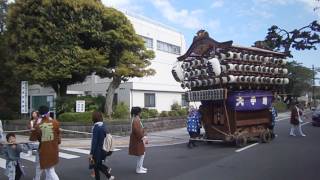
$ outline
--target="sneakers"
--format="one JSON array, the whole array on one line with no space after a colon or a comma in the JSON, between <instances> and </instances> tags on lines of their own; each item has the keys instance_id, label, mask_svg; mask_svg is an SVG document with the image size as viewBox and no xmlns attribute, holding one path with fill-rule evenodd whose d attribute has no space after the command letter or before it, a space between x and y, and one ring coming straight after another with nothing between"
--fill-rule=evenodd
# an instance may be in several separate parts
<instances>
[{"instance_id":1,"label":"sneakers","mask_svg":"<svg viewBox=\"0 0 320 180\"><path fill-rule=\"evenodd\" d=\"M114 176L109 176L111 177L107 179L109 180L114 180L116 178Z\"/></svg>"},{"instance_id":2,"label":"sneakers","mask_svg":"<svg viewBox=\"0 0 320 180\"><path fill-rule=\"evenodd\" d=\"M147 171L142 169L137 169L136 172L138 174L143 174L147 173Z\"/></svg>"},{"instance_id":3,"label":"sneakers","mask_svg":"<svg viewBox=\"0 0 320 180\"><path fill-rule=\"evenodd\" d=\"M290 133L290 136L297 136L294 134Z\"/></svg>"},{"instance_id":4,"label":"sneakers","mask_svg":"<svg viewBox=\"0 0 320 180\"><path fill-rule=\"evenodd\" d=\"M91 177L94 178L95 178L95 171L93 169L90 174Z\"/></svg>"},{"instance_id":5,"label":"sneakers","mask_svg":"<svg viewBox=\"0 0 320 180\"><path fill-rule=\"evenodd\" d=\"M142 170L147 171L148 169L144 167L141 167Z\"/></svg>"},{"instance_id":6,"label":"sneakers","mask_svg":"<svg viewBox=\"0 0 320 180\"><path fill-rule=\"evenodd\" d=\"M305 134L301 134L302 138L303 137L307 136Z\"/></svg>"}]
</instances>

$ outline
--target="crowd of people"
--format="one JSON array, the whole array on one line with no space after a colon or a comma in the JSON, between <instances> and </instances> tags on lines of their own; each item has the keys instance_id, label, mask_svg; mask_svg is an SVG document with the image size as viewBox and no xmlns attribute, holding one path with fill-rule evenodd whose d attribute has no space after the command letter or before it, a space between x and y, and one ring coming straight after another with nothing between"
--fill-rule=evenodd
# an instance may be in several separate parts
<instances>
[{"instance_id":1,"label":"crowd of people","mask_svg":"<svg viewBox=\"0 0 320 180\"><path fill-rule=\"evenodd\" d=\"M17 143L15 133L9 133L5 135L7 143L0 143L0 153L3 154L6 160L6 169L5 173L9 180L19 180L24 173L23 167L20 160L20 152L34 151L36 157L35 168L35 175L33 180L40 180L42 174L45 173L46 180L60 180L55 170L55 166L59 163L59 144L61 143L60 126L58 121L50 117L48 106L41 106L38 111L33 111L28 126L30 130L30 142L22 143ZM103 147L108 133L107 126L103 121L103 116L101 112L92 112L92 121L93 123L91 145L89 157L89 169L92 169L92 175L96 180L100 180L100 172L104 174L108 180L112 180L116 178L111 175L111 168L107 166L104 160L113 153L105 151ZM136 156L137 160L135 169L136 173L141 174L147 173L148 170L143 165L146 150L145 146L148 142L145 129L140 118L142 109L139 107L132 107L131 112L131 132L129 144L129 155ZM190 106L187 118L187 130L190 136L189 142L187 144L188 148L196 147L196 141L201 135L203 112L202 106L197 109L192 106ZM290 136L296 136L295 130L302 136L307 136L303 133L301 124L303 115L303 110L297 102L291 109L291 113L290 124L291 122ZM271 117L270 130L275 137L274 129L277 115L277 110L271 105L270 112ZM0 140L4 139L3 134L2 122L0 120Z\"/></svg>"},{"instance_id":2,"label":"crowd of people","mask_svg":"<svg viewBox=\"0 0 320 180\"><path fill-rule=\"evenodd\" d=\"M36 157L35 166L35 175L33 180L39 180L45 171L45 180L60 180L55 170L55 166L59 163L59 144L61 143L60 126L58 121L50 117L48 106L41 106L38 111L33 111L28 126L30 130L30 135L29 140L32 142L23 142L17 143L15 133L8 133L6 136L6 143L0 143L0 153L6 158L6 168L5 175L11 180L19 180L24 174L23 166L21 165L20 154L22 152L28 153L29 151L33 151ZM89 169L93 170L91 176L97 180L100 180L100 172L105 175L108 180L112 180L116 178L111 175L111 168L107 166L105 162L106 158L112 154L112 151L108 152L104 149L106 139L108 132L106 124L103 121L103 116L101 112L92 112L92 120L93 124L92 131L91 145L89 157ZM142 109L139 107L133 107L131 111L132 118L131 125L131 131L129 149L129 155L137 156L136 173L141 174L147 173L147 168L143 167L143 165L145 154L145 145L148 144L148 141L144 127L140 118ZM2 135L3 132L1 120L0 122L0 140L3 139Z\"/></svg>"}]
</instances>

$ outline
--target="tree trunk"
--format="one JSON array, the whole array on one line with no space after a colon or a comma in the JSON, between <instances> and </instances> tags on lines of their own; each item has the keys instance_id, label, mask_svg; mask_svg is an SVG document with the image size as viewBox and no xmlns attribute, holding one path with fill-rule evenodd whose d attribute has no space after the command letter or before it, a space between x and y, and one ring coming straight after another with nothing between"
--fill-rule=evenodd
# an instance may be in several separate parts
<instances>
[{"instance_id":1,"label":"tree trunk","mask_svg":"<svg viewBox=\"0 0 320 180\"><path fill-rule=\"evenodd\" d=\"M67 84L61 83L53 83L55 84L51 84L52 89L53 88L57 95L57 97L63 97L67 95Z\"/></svg>"},{"instance_id":2,"label":"tree trunk","mask_svg":"<svg viewBox=\"0 0 320 180\"><path fill-rule=\"evenodd\" d=\"M117 76L114 76L107 90L107 92L105 104L105 111L109 119L111 119L111 115L113 111L113 100L115 92L116 89L120 86L121 82L121 77Z\"/></svg>"}]
</instances>

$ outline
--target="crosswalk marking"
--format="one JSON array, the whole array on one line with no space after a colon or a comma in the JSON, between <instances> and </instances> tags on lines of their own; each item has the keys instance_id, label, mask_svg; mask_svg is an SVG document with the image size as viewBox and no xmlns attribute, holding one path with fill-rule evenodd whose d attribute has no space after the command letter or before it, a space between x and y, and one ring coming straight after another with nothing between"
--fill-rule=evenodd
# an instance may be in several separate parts
<instances>
[{"instance_id":1,"label":"crosswalk marking","mask_svg":"<svg viewBox=\"0 0 320 180\"><path fill-rule=\"evenodd\" d=\"M84 154L88 155L89 153L90 155L90 150L81 149L77 148L60 148L60 149L73 152ZM119 151L122 149L115 148L114 151L114 152Z\"/></svg>"},{"instance_id":2,"label":"crosswalk marking","mask_svg":"<svg viewBox=\"0 0 320 180\"><path fill-rule=\"evenodd\" d=\"M5 169L6 165L6 161L7 160L0 158L0 168L1 168Z\"/></svg>"},{"instance_id":3,"label":"crosswalk marking","mask_svg":"<svg viewBox=\"0 0 320 180\"><path fill-rule=\"evenodd\" d=\"M90 154L90 150L81 149L77 148L60 148L60 149L68 151L75 152L83 154L88 154L86 155Z\"/></svg>"},{"instance_id":4,"label":"crosswalk marking","mask_svg":"<svg viewBox=\"0 0 320 180\"><path fill-rule=\"evenodd\" d=\"M27 154L29 153L22 153L24 152L20 153L21 160L22 159L23 159L34 162L36 161L36 159L35 155Z\"/></svg>"},{"instance_id":5,"label":"crosswalk marking","mask_svg":"<svg viewBox=\"0 0 320 180\"><path fill-rule=\"evenodd\" d=\"M80 156L69 154L61 152L59 152L59 157L66 159L70 159L79 158Z\"/></svg>"},{"instance_id":6,"label":"crosswalk marking","mask_svg":"<svg viewBox=\"0 0 320 180\"><path fill-rule=\"evenodd\" d=\"M83 149L77 148L61 148L59 149L71 152L79 153L88 155L89 153L90 155L90 150ZM20 155L21 159L33 162L37 161L36 160L36 156L28 153L23 153L23 151ZM80 156L67 153L61 152L59 152L59 157L65 159L70 159L79 158ZM6 165L6 160L2 158L0 158L0 168L5 169ZM114 151L114 152L119 151L122 149L115 148Z\"/></svg>"}]
</instances>

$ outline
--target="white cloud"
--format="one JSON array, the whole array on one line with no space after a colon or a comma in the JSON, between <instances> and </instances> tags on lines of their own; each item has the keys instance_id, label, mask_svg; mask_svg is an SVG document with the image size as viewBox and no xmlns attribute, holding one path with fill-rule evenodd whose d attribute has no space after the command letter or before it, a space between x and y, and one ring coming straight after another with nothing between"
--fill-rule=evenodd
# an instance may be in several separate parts
<instances>
[{"instance_id":1,"label":"white cloud","mask_svg":"<svg viewBox=\"0 0 320 180\"><path fill-rule=\"evenodd\" d=\"M320 2L315 0L253 0L254 3L256 7L262 7L266 8L268 6L274 6L283 5L283 6L291 4L302 3L304 6L305 10L310 12L313 11L314 11L315 14L317 14L318 17L320 17L320 10L316 11L315 12L314 9L316 7L320 7Z\"/></svg>"},{"instance_id":2,"label":"white cloud","mask_svg":"<svg viewBox=\"0 0 320 180\"><path fill-rule=\"evenodd\" d=\"M107 6L116 8L122 10L127 10L133 12L141 12L143 8L141 7L143 6L136 5L137 3L134 4L135 1L133 0L102 0L102 3Z\"/></svg>"},{"instance_id":3,"label":"white cloud","mask_svg":"<svg viewBox=\"0 0 320 180\"><path fill-rule=\"evenodd\" d=\"M210 7L213 8L219 8L223 6L224 4L223 0L215 0L211 5Z\"/></svg>"},{"instance_id":4,"label":"white cloud","mask_svg":"<svg viewBox=\"0 0 320 180\"><path fill-rule=\"evenodd\" d=\"M317 7L320 8L320 2L315 0L297 0L305 4L307 10L309 11L313 11L317 14L318 18L320 18L320 9L317 9L315 12L314 9L315 8Z\"/></svg>"},{"instance_id":5,"label":"white cloud","mask_svg":"<svg viewBox=\"0 0 320 180\"><path fill-rule=\"evenodd\" d=\"M253 0L254 3L265 3L279 5L285 5L289 3L293 2L293 0Z\"/></svg>"},{"instance_id":6,"label":"white cloud","mask_svg":"<svg viewBox=\"0 0 320 180\"><path fill-rule=\"evenodd\" d=\"M273 15L267 8L263 7L251 6L253 7L249 7L245 9L243 8L244 9L239 9L237 12L238 15L243 16L251 16L255 17L256 16L264 18L268 18L273 17Z\"/></svg>"},{"instance_id":7,"label":"white cloud","mask_svg":"<svg viewBox=\"0 0 320 180\"><path fill-rule=\"evenodd\" d=\"M217 32L220 30L221 26L221 24L219 20L210 20L208 24L208 26L212 31Z\"/></svg>"},{"instance_id":8,"label":"white cloud","mask_svg":"<svg viewBox=\"0 0 320 180\"><path fill-rule=\"evenodd\" d=\"M121 7L126 6L130 4L130 0L102 0L102 3L108 6L117 7Z\"/></svg>"},{"instance_id":9,"label":"white cloud","mask_svg":"<svg viewBox=\"0 0 320 180\"><path fill-rule=\"evenodd\" d=\"M152 4L158 9L165 18L172 22L180 25L186 28L191 29L198 29L203 27L203 23L201 21L199 17L203 14L203 10L198 9L189 11L191 10L184 9L178 10L171 4L170 0L151 0Z\"/></svg>"}]
</instances>

